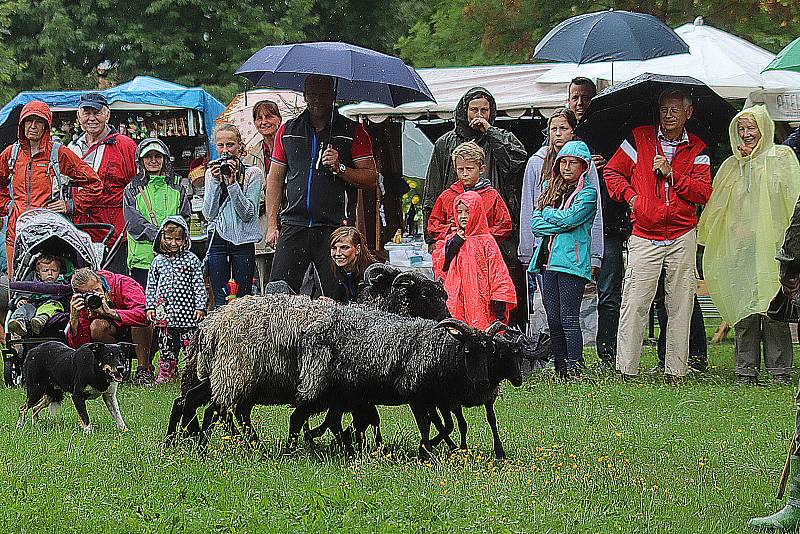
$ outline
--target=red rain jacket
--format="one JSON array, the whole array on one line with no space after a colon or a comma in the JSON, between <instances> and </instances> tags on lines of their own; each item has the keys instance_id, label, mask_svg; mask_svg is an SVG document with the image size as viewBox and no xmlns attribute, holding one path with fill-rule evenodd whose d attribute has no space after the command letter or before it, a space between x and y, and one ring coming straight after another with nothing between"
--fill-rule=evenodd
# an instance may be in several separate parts
<instances>
[{"instance_id":1,"label":"red rain jacket","mask_svg":"<svg viewBox=\"0 0 800 534\"><path fill-rule=\"evenodd\" d=\"M435 241L443 240L451 232L454 219L453 202L457 196L465 192L464 187L460 180L441 193L433 207L428 220L428 235ZM482 199L490 234L494 236L498 243L508 237L512 231L512 221L508 208L497 190L489 186L476 191Z\"/></svg>"},{"instance_id":2,"label":"red rain jacket","mask_svg":"<svg viewBox=\"0 0 800 534\"><path fill-rule=\"evenodd\" d=\"M13 246L15 235L15 228L17 217L28 209L45 207L51 201L52 189L52 171L50 167L50 160L53 144L50 131L52 120L52 113L45 103L38 101L31 101L22 108L19 121L18 137L20 144L13 170L8 170L14 144L8 146L0 155L0 216L9 215L6 242L9 247ZM97 202L102 187L96 172L65 146L61 146L58 153L59 168L62 176L70 176L73 185L72 194L75 209L83 209ZM24 135L23 122L32 115L45 120L48 126L40 143L40 151L32 158L29 144ZM13 187L13 204L11 204L12 196L8 185ZM9 266L13 258L8 258Z\"/></svg>"},{"instance_id":3,"label":"red rain jacket","mask_svg":"<svg viewBox=\"0 0 800 534\"><path fill-rule=\"evenodd\" d=\"M123 213L123 200L124 190L136 173L136 142L112 129L111 133L89 148L89 152L95 150L102 144L105 145L102 160L97 171L103 185L102 192L99 198L94 204L85 206L80 209L76 208L74 219L76 223L109 223L114 225L115 231L108 245L113 246L125 226L125 221ZM100 241L106 234L106 230L87 230L94 241Z\"/></svg>"},{"instance_id":4,"label":"red rain jacket","mask_svg":"<svg viewBox=\"0 0 800 534\"><path fill-rule=\"evenodd\" d=\"M490 233L481 196L477 192L469 191L455 197L452 206L452 212L456 213L457 204L463 202L469 209L470 217L465 230L465 240L458 253L451 263L447 272L443 272L446 239L438 241L433 254L434 271L437 278L444 277L444 287L448 295L448 308L453 317L462 321L472 327L484 330L495 321L491 306L492 301L506 303L506 314L516 307L516 293L499 248L495 240Z\"/></svg>"},{"instance_id":5,"label":"red rain jacket","mask_svg":"<svg viewBox=\"0 0 800 534\"><path fill-rule=\"evenodd\" d=\"M119 314L120 320L114 324L120 328L146 326L149 322L146 316L146 303L144 289L133 279L127 276L113 273L105 270L100 270L96 272L102 279L107 292L111 307ZM67 334L67 344L74 348L78 348L84 344L91 342L90 326L91 322L86 309L80 311L77 332L68 327Z\"/></svg>"},{"instance_id":6,"label":"red rain jacket","mask_svg":"<svg viewBox=\"0 0 800 534\"><path fill-rule=\"evenodd\" d=\"M637 196L631 216L633 223L633 235L649 240L666 240L675 239L694 229L697 224L696 205L705 205L711 194L710 159L704 142L692 133L688 133L688 144L679 145L671 162L672 177L657 178L652 168L655 155L662 152L657 136L657 126L642 126L633 129L631 136L625 140L605 167L603 173L609 194L613 200L627 204L633 196Z\"/></svg>"}]
</instances>

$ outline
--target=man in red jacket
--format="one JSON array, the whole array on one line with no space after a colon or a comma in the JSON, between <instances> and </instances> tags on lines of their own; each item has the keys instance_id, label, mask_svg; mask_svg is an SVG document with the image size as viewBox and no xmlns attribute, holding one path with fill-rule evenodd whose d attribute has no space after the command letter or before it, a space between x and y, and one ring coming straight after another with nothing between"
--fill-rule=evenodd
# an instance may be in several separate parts
<instances>
[{"instance_id":1,"label":"man in red jacket","mask_svg":"<svg viewBox=\"0 0 800 534\"><path fill-rule=\"evenodd\" d=\"M106 98L100 93L86 93L81 96L77 117L84 133L68 147L94 169L102 181L103 188L99 199L90 206L75 210L74 221L78 223L106 223L114 225L115 231L108 245L112 247L120 240L113 259L108 270L119 273L127 273L127 243L124 233L123 197L124 189L136 173L136 142L119 132L108 124L110 117L110 110ZM94 241L100 241L105 234L105 230L88 230Z\"/></svg>"},{"instance_id":2,"label":"man in red jacket","mask_svg":"<svg viewBox=\"0 0 800 534\"><path fill-rule=\"evenodd\" d=\"M659 125L636 127L604 168L604 177L611 199L630 205L633 229L628 248L628 262L624 282L620 322L617 339L618 346L616 367L625 377L638 375L644 328L662 268L666 270L665 297L669 320L667 333L665 375L676 378L685 376L687 372L690 323L696 286L695 274L697 206L705 204L711 194L710 161L704 142L683 127L693 112L691 97L682 88L666 89L659 98Z\"/></svg>"},{"instance_id":3,"label":"man in red jacket","mask_svg":"<svg viewBox=\"0 0 800 534\"><path fill-rule=\"evenodd\" d=\"M146 316L146 302L143 288L132 278L103 270L95 271L88 268L83 268L75 271L71 281L74 292L70 302L69 328L67 332L67 344L75 349L89 342L115 343L122 341L134 342L138 362L136 381L141 384L148 384L153 382L152 364L150 360L150 348L152 337L152 327ZM93 307L86 297L90 293L99 296L99 306Z\"/></svg>"}]
</instances>

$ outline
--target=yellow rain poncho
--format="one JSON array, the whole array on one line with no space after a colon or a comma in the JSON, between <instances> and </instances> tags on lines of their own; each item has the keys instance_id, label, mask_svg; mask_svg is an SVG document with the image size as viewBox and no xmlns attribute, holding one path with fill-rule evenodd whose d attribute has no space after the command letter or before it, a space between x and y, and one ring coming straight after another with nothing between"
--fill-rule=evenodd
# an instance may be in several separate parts
<instances>
[{"instance_id":1,"label":"yellow rain poncho","mask_svg":"<svg viewBox=\"0 0 800 534\"><path fill-rule=\"evenodd\" d=\"M698 225L698 243L705 245L703 260L703 272L709 292L723 319L732 325L753 314L764 314L779 287L779 265L775 257L783 242L785 232L800 192L800 166L791 148L774 144L774 124L764 106L754 106L739 113L733 120L729 129L733 155L724 161L713 181L713 192L703 212ZM754 118L762 136L750 156L743 157L736 146L744 144L737 131L737 120L743 115Z\"/></svg>"}]
</instances>

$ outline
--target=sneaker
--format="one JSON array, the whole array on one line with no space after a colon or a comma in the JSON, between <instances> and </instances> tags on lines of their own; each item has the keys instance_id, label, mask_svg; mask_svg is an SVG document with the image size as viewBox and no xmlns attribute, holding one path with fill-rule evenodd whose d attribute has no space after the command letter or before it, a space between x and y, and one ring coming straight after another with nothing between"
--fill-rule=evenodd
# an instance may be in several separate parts
<instances>
[{"instance_id":1,"label":"sneaker","mask_svg":"<svg viewBox=\"0 0 800 534\"><path fill-rule=\"evenodd\" d=\"M149 368L137 367L136 374L134 381L136 385L144 386L148 386L153 384L154 378L153 369Z\"/></svg>"},{"instance_id":2,"label":"sneaker","mask_svg":"<svg viewBox=\"0 0 800 534\"><path fill-rule=\"evenodd\" d=\"M31 328L34 334L39 335L44 328L49 319L48 315L40 314L31 319L30 324L31 324Z\"/></svg>"},{"instance_id":3,"label":"sneaker","mask_svg":"<svg viewBox=\"0 0 800 534\"><path fill-rule=\"evenodd\" d=\"M773 376L774 383L778 385L789 386L793 385L792 378L791 374L784 374L782 375L777 375Z\"/></svg>"},{"instance_id":4,"label":"sneaker","mask_svg":"<svg viewBox=\"0 0 800 534\"><path fill-rule=\"evenodd\" d=\"M598 373L606 373L615 371L615 364L611 361L601 360L598 365L597 370Z\"/></svg>"},{"instance_id":5,"label":"sneaker","mask_svg":"<svg viewBox=\"0 0 800 534\"><path fill-rule=\"evenodd\" d=\"M654 367L650 368L647 372L652 375L661 374L665 373L664 372L665 368L659 365L655 365Z\"/></svg>"},{"instance_id":6,"label":"sneaker","mask_svg":"<svg viewBox=\"0 0 800 534\"><path fill-rule=\"evenodd\" d=\"M754 376L736 375L736 385L758 385L758 376Z\"/></svg>"},{"instance_id":7,"label":"sneaker","mask_svg":"<svg viewBox=\"0 0 800 534\"><path fill-rule=\"evenodd\" d=\"M28 333L28 329L24 318L17 318L9 321L7 329L10 333L15 334L21 338L26 337Z\"/></svg>"}]
</instances>

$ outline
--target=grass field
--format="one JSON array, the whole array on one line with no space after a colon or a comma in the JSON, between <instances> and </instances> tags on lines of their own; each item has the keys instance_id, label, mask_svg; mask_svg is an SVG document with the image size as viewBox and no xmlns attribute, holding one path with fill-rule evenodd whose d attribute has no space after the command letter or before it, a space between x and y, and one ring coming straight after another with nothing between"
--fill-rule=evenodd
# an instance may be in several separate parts
<instances>
[{"instance_id":1,"label":"grass field","mask_svg":"<svg viewBox=\"0 0 800 534\"><path fill-rule=\"evenodd\" d=\"M160 444L176 387L140 388L125 386L120 391L121 409L131 431L119 434L100 400L88 404L95 430L90 436L79 431L71 401L55 418L44 412L37 425L19 430L14 427L24 391L0 388L0 448L2 475L0 482L0 525L2 532L101 532L432 531L595 532L743 532L748 517L775 510L774 490L794 421L794 388L769 385L750 387L732 385L731 345L710 346L711 371L680 386L665 385L661 378L646 376L632 383L595 375L580 383L560 384L535 374L519 389L508 387L497 403L498 418L509 461L499 462L492 459L491 435L480 408L468 410L471 450L450 455L443 448L433 462L416 461L417 432L407 408L381 409L386 448L350 460L331 450L327 437L314 451L305 446L291 457L280 454L288 423L288 408L257 408L254 417L264 444L257 450L246 449L217 432L206 456L186 446L163 450ZM654 365L654 348L646 347L642 368Z\"/></svg>"}]
</instances>

